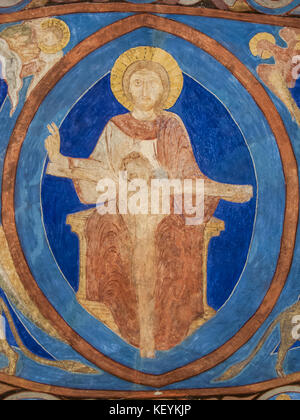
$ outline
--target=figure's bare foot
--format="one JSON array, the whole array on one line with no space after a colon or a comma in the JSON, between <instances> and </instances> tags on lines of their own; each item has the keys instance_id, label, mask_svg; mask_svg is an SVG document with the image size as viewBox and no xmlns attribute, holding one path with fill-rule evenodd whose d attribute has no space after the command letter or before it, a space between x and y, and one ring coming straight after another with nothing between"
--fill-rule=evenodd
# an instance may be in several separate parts
<instances>
[{"instance_id":1,"label":"figure's bare foot","mask_svg":"<svg viewBox=\"0 0 300 420\"><path fill-rule=\"evenodd\" d=\"M140 354L141 358L143 358L154 359L155 357L155 350L153 349L140 349Z\"/></svg>"}]
</instances>

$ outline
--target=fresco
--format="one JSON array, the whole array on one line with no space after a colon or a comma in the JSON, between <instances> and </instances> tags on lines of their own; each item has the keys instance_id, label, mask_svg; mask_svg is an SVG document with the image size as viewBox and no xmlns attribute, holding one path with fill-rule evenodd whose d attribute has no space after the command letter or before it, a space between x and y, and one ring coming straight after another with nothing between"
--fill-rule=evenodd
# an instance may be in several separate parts
<instances>
[{"instance_id":1,"label":"fresco","mask_svg":"<svg viewBox=\"0 0 300 420\"><path fill-rule=\"evenodd\" d=\"M0 162L1 184L0 267L0 394L3 400L37 400L111 398L168 398L298 400L300 371L300 304L298 242L299 192L298 167L300 132L299 86L300 56L300 24L297 17L285 16L297 7L294 1L208 1L199 5L197 1L123 2L77 2L55 1L2 1L0 12ZM249 14L232 13L238 2L238 10L253 11Z\"/></svg>"}]
</instances>

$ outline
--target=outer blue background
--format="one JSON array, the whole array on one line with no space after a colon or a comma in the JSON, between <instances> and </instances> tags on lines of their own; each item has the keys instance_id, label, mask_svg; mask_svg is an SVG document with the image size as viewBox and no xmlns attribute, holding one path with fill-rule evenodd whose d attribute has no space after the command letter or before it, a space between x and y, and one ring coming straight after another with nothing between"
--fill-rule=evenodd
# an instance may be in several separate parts
<instances>
[{"instance_id":1,"label":"outer blue background","mask_svg":"<svg viewBox=\"0 0 300 420\"><path fill-rule=\"evenodd\" d=\"M236 333L256 310L268 288L274 272L279 251L285 198L285 191L280 158L274 138L262 114L250 96L231 74L213 59L188 43L158 31L142 29L130 34L92 54L69 73L47 97L32 123L22 150L16 190L16 213L18 230L29 265L40 287L63 316L75 330L105 354L129 366L148 372L161 373L185 364L217 348ZM116 58L125 50L136 45L155 45L168 50L178 61L182 69L204 85L222 101L239 125L245 137L254 160L258 182L258 210L251 250L242 278L231 297L215 318L208 323L182 345L170 352L160 353L155 361L144 361L140 359L137 351L126 344L88 315L77 305L73 290L63 278L48 247L41 222L40 184L45 156L44 139L47 135L46 125L53 120L58 124L62 122L72 106L89 87L110 70ZM249 54L248 43L252 36L259 31L273 32L276 37L280 28L250 24L200 18L178 17L170 16L195 27L215 38L239 57L255 75L255 67L260 61ZM146 389L125 382L106 374L88 378L78 375L69 375L53 369L38 367L24 357L19 367L20 376L37 381L68 386L107 389ZM270 353L278 342L278 335L276 331L250 367L237 378L229 382L229 386L240 385L273 378L275 357L270 357ZM73 15L64 18L71 27L72 37L70 48L85 37L110 21L118 19L122 15ZM266 328L267 322L249 343L227 362L207 373L167 388L179 388L217 386L209 382L230 364L248 354ZM299 265L296 258L284 293L270 319L297 299L300 292L298 283ZM53 354L72 354L72 350L47 337L20 315L22 321L32 333ZM286 108L270 93L280 113L286 122L297 156L299 152L299 129L291 120ZM0 116L0 123L8 134L1 140L2 154L5 149L14 122L8 119L9 105L7 100ZM286 365L287 373L299 370L300 360L298 350L293 350L289 355ZM27 82L22 92L21 102L16 117L22 106Z\"/></svg>"}]
</instances>

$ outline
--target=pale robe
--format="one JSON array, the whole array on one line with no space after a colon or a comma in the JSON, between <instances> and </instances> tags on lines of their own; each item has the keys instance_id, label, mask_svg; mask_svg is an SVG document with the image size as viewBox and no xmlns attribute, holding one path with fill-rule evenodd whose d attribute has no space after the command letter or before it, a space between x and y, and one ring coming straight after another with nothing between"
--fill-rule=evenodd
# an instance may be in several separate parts
<instances>
[{"instance_id":1,"label":"pale robe","mask_svg":"<svg viewBox=\"0 0 300 420\"><path fill-rule=\"evenodd\" d=\"M203 315L203 248L205 223L210 220L219 202L220 196L205 200L205 214L204 223L199 226L186 226L184 215L172 215L164 217L158 225L153 239L154 247L150 246L149 237L140 235L139 247L132 243L132 237L128 224L121 215L99 215L96 209L87 222L86 228L87 250L86 274L87 278L87 300L102 302L109 308L123 338L131 344L142 349L146 346L155 350L168 350L183 341L187 336L191 324ZM208 179L201 172L195 160L188 134L179 116L164 111L154 122L142 122L135 119L129 114L121 115L112 119L105 128L92 154L89 159L70 159L65 167L49 164L47 174L72 178L78 195L82 202L88 204L97 203L99 195L95 187L100 179L109 177L118 181L119 172L123 159L134 151L144 156L158 170L163 169L171 179ZM137 285L131 272L139 273L137 277L145 279L143 285ZM149 258L153 260L149 273L147 262ZM146 305L149 310L141 311ZM150 272L156 266L156 272Z\"/></svg>"}]
</instances>

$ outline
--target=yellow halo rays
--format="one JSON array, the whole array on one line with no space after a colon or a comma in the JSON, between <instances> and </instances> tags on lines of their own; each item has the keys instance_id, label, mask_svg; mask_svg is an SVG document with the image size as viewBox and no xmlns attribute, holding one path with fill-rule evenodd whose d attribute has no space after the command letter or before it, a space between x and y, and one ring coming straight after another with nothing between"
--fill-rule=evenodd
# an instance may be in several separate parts
<instances>
[{"instance_id":1,"label":"yellow halo rays","mask_svg":"<svg viewBox=\"0 0 300 420\"><path fill-rule=\"evenodd\" d=\"M276 41L275 37L272 34L264 32L263 33L259 33L254 36L251 40L249 44L249 45L251 52L254 56L258 56L259 55L257 46L259 42L263 40L267 40L268 41L274 45L276 45ZM263 52L261 56L262 59L268 59L272 57L272 53L268 51L263 51Z\"/></svg>"},{"instance_id":2,"label":"yellow halo rays","mask_svg":"<svg viewBox=\"0 0 300 420\"><path fill-rule=\"evenodd\" d=\"M70 30L67 24L63 21L55 18L50 18L52 19L47 19L42 22L40 26L40 35L41 39L38 43L39 47L44 53L49 54L55 54L60 51L64 49L68 44L70 40L71 36ZM43 38L43 34L47 33L48 31L52 31L57 33L59 37L59 41L53 44L48 44Z\"/></svg>"},{"instance_id":3,"label":"yellow halo rays","mask_svg":"<svg viewBox=\"0 0 300 420\"><path fill-rule=\"evenodd\" d=\"M133 63L145 61L153 62L159 64L164 68L168 75L170 87L168 98L163 105L163 109L169 109L174 105L182 92L183 84L183 74L177 62L169 53L162 49L148 46L140 47L133 48L125 52L117 59L111 72L111 88L113 93L116 98L123 106L129 110L132 110L132 103L126 95L123 88L123 78L126 71Z\"/></svg>"}]
</instances>

